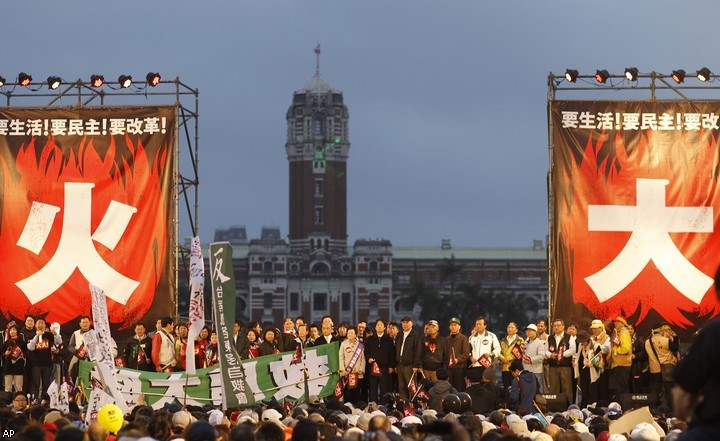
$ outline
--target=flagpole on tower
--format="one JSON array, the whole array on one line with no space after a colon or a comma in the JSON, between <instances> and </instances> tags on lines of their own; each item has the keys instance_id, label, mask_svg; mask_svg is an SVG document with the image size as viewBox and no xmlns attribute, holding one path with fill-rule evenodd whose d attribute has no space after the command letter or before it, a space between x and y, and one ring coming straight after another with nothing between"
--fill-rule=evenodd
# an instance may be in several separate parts
<instances>
[{"instance_id":1,"label":"flagpole on tower","mask_svg":"<svg viewBox=\"0 0 720 441\"><path fill-rule=\"evenodd\" d=\"M321 47L319 42L314 50L315 55L316 53L316 73L320 74L319 73L319 62L321 51Z\"/></svg>"}]
</instances>

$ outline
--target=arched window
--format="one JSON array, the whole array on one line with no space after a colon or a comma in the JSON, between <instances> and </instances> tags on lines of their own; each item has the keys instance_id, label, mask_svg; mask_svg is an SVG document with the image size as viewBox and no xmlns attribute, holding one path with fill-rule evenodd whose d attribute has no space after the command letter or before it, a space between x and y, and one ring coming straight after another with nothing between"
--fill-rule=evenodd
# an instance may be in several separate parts
<instances>
[{"instance_id":1,"label":"arched window","mask_svg":"<svg viewBox=\"0 0 720 441\"><path fill-rule=\"evenodd\" d=\"M321 116L316 116L314 120L313 131L314 135L322 136L323 132L323 121Z\"/></svg>"}]
</instances>

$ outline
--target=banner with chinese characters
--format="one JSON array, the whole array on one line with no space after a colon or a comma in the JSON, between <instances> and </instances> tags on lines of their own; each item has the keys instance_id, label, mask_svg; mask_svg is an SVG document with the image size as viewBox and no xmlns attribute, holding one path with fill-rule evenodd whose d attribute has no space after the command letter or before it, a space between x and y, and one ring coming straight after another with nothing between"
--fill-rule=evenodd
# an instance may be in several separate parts
<instances>
[{"instance_id":1,"label":"banner with chinese characters","mask_svg":"<svg viewBox=\"0 0 720 441\"><path fill-rule=\"evenodd\" d=\"M174 165L176 108L167 106L65 109L0 108L0 279L0 320L23 320L26 314L45 317L49 322L76 323L79 316L90 315L91 301L88 283L95 285L107 294L109 319L113 328L126 329L146 315L148 323L173 312L172 252L175 241L173 223Z\"/></svg>"},{"instance_id":2,"label":"banner with chinese characters","mask_svg":"<svg viewBox=\"0 0 720 441\"><path fill-rule=\"evenodd\" d=\"M308 371L308 394L323 397L332 395L340 377L337 373L339 368L338 357L339 346L336 341L330 344L306 349L304 363L292 363L294 352L270 355L242 361L247 383L255 401L268 400L274 397L280 401L305 401L303 377L304 365ZM167 403L177 402L201 406L208 404L218 407L222 406L223 387L220 369L216 368L198 369L196 375L186 376L185 372L164 373L148 372L116 367L118 384L129 408L133 408L142 393L146 403L159 410ZM80 365L80 377L85 385L92 385L91 375L96 375L93 371L94 363L82 361Z\"/></svg>"},{"instance_id":3,"label":"banner with chinese characters","mask_svg":"<svg viewBox=\"0 0 720 441\"><path fill-rule=\"evenodd\" d=\"M552 101L550 108L553 162L551 187L553 284L551 317L574 322L587 329L592 318L608 320L621 315L638 324L642 332L657 322L666 322L686 334L720 312L720 303L714 289L713 278L720 263L720 168L719 130L720 103L692 102L610 102Z\"/></svg>"},{"instance_id":4,"label":"banner with chinese characters","mask_svg":"<svg viewBox=\"0 0 720 441\"><path fill-rule=\"evenodd\" d=\"M233 329L235 317L236 293L234 272L232 262L232 246L227 242L215 242L210 244L209 251L209 264L211 275L211 280L213 311L213 322L218 342L218 353L219 365L223 380L224 393L223 398L223 409L235 407L240 403L254 404L253 396L247 392L248 387L245 377L244 368L233 343Z\"/></svg>"}]
</instances>

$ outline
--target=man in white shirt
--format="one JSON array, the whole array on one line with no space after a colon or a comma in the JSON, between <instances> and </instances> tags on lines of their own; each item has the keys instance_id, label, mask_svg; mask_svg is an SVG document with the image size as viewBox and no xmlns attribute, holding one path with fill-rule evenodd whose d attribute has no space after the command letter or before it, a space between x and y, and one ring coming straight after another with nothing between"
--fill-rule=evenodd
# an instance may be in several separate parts
<instances>
[{"instance_id":1,"label":"man in white shirt","mask_svg":"<svg viewBox=\"0 0 720 441\"><path fill-rule=\"evenodd\" d=\"M479 368L483 370L488 366L483 366L482 362L486 360L492 363L500 354L500 345L497 336L493 333L487 330L486 322L484 317L480 316L475 319L475 325L472 333L469 338L470 352L470 368Z\"/></svg>"}]
</instances>

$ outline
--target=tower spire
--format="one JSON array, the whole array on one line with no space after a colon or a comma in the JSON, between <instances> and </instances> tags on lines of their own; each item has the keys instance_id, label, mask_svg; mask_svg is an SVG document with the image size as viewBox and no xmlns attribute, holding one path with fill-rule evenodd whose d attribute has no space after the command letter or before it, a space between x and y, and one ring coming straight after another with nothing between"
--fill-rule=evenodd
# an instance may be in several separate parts
<instances>
[{"instance_id":1,"label":"tower spire","mask_svg":"<svg viewBox=\"0 0 720 441\"><path fill-rule=\"evenodd\" d=\"M321 46L319 42L314 50L315 55L316 53L316 74L319 74L319 63L321 51Z\"/></svg>"}]
</instances>

